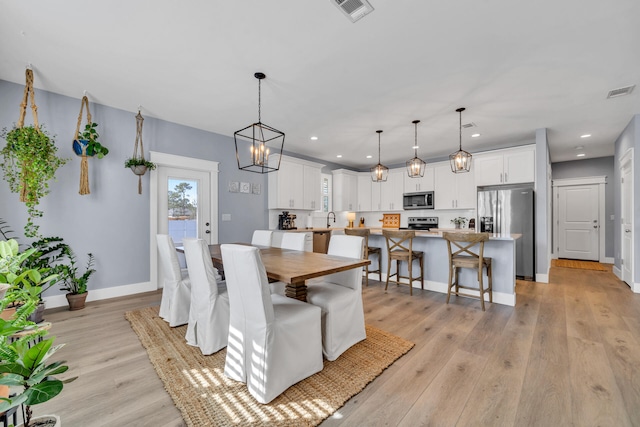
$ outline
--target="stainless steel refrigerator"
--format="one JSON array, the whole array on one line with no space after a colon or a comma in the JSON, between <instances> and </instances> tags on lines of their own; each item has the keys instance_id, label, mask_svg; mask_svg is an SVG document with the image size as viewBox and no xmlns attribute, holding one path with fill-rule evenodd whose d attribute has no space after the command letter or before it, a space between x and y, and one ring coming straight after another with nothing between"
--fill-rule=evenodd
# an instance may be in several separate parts
<instances>
[{"instance_id":1,"label":"stainless steel refrigerator","mask_svg":"<svg viewBox=\"0 0 640 427\"><path fill-rule=\"evenodd\" d=\"M516 277L528 280L534 280L535 274L534 203L534 188L530 185L520 185L478 187L477 200L477 217L478 230L482 232L521 234L522 236L516 240Z\"/></svg>"}]
</instances>

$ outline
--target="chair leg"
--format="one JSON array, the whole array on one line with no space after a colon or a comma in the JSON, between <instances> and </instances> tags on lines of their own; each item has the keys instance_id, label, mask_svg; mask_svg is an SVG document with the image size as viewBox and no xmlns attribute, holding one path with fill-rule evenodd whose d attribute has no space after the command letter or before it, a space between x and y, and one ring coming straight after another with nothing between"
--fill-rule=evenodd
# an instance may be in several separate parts
<instances>
[{"instance_id":1,"label":"chair leg","mask_svg":"<svg viewBox=\"0 0 640 427\"><path fill-rule=\"evenodd\" d=\"M492 267L493 266L489 265L487 267L488 284L489 298L489 302L493 303L492 298Z\"/></svg>"},{"instance_id":2,"label":"chair leg","mask_svg":"<svg viewBox=\"0 0 640 427\"><path fill-rule=\"evenodd\" d=\"M385 292L387 292L389 281L392 261L389 256L388 260L387 273L385 289Z\"/></svg>"},{"instance_id":3,"label":"chair leg","mask_svg":"<svg viewBox=\"0 0 640 427\"><path fill-rule=\"evenodd\" d=\"M378 265L379 281L382 281L381 276L381 252L378 252Z\"/></svg>"},{"instance_id":4,"label":"chair leg","mask_svg":"<svg viewBox=\"0 0 640 427\"><path fill-rule=\"evenodd\" d=\"M410 296L412 296L412 291L413 285L412 287L413 279L412 272L413 264L413 260L411 257L408 262L409 283L410 292Z\"/></svg>"},{"instance_id":5,"label":"chair leg","mask_svg":"<svg viewBox=\"0 0 640 427\"><path fill-rule=\"evenodd\" d=\"M450 265L449 268L449 279L447 296L446 300L446 304L448 304L450 299L452 286L453 286L453 281L452 283L453 277L453 269L454 267Z\"/></svg>"},{"instance_id":6,"label":"chair leg","mask_svg":"<svg viewBox=\"0 0 640 427\"><path fill-rule=\"evenodd\" d=\"M420 269L421 277L420 275L421 281L421 289L424 290L424 254L421 258L420 256Z\"/></svg>"},{"instance_id":7,"label":"chair leg","mask_svg":"<svg viewBox=\"0 0 640 427\"><path fill-rule=\"evenodd\" d=\"M365 286L369 287L368 286L369 267L367 264L365 267Z\"/></svg>"},{"instance_id":8,"label":"chair leg","mask_svg":"<svg viewBox=\"0 0 640 427\"><path fill-rule=\"evenodd\" d=\"M478 280L480 296L480 299L482 311L485 311L484 296L483 281L483 273L482 275L483 270L483 266L481 265L479 266L478 275Z\"/></svg>"}]
</instances>

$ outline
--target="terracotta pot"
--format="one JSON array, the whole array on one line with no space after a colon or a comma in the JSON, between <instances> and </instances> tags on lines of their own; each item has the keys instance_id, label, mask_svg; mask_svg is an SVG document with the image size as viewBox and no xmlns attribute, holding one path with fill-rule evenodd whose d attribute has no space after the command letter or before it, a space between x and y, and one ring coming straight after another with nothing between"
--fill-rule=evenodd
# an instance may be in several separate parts
<instances>
[{"instance_id":1,"label":"terracotta pot","mask_svg":"<svg viewBox=\"0 0 640 427\"><path fill-rule=\"evenodd\" d=\"M11 319L15 314L16 310L16 307L9 307L0 312L0 318L7 320Z\"/></svg>"},{"instance_id":2,"label":"terracotta pot","mask_svg":"<svg viewBox=\"0 0 640 427\"><path fill-rule=\"evenodd\" d=\"M43 416L33 417L30 423L30 427L61 427L61 423L60 418L56 415L45 415ZM24 424L19 424L18 427L24 427Z\"/></svg>"},{"instance_id":3,"label":"terracotta pot","mask_svg":"<svg viewBox=\"0 0 640 427\"><path fill-rule=\"evenodd\" d=\"M85 303L88 293L88 292L81 294L73 294L69 293L65 295L68 301L70 311L80 310L85 308Z\"/></svg>"}]
</instances>

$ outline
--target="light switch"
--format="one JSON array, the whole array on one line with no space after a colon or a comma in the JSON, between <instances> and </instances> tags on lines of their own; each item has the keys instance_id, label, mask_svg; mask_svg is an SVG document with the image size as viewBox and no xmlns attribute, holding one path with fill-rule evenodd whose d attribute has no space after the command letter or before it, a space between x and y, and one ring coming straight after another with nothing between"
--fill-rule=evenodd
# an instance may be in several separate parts
<instances>
[{"instance_id":1,"label":"light switch","mask_svg":"<svg viewBox=\"0 0 640 427\"><path fill-rule=\"evenodd\" d=\"M222 214L222 221L231 221L231 214Z\"/></svg>"}]
</instances>

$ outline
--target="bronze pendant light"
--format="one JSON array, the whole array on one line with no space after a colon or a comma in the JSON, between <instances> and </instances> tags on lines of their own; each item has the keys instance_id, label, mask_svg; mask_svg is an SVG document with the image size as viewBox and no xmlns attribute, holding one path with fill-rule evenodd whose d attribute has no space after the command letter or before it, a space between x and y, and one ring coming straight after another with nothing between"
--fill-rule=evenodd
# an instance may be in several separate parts
<instances>
[{"instance_id":1,"label":"bronze pendant light","mask_svg":"<svg viewBox=\"0 0 640 427\"><path fill-rule=\"evenodd\" d=\"M261 122L261 80L267 77L264 73L258 72L253 75L258 81L258 121L234 133L234 138L238 168L242 170L258 173L266 173L279 170L281 157L284 144L285 134L278 130ZM278 154L277 162L272 161L270 165L268 158L274 154Z\"/></svg>"},{"instance_id":2,"label":"bronze pendant light","mask_svg":"<svg viewBox=\"0 0 640 427\"><path fill-rule=\"evenodd\" d=\"M389 172L389 168L385 166L380 163L380 136L383 131L381 130L377 130L378 136L378 143L379 161L377 165L371 168L370 167L372 182L386 182Z\"/></svg>"},{"instance_id":3,"label":"bronze pendant light","mask_svg":"<svg viewBox=\"0 0 640 427\"><path fill-rule=\"evenodd\" d=\"M465 108L458 108L455 112L459 112L460 118L460 123L459 130L460 140L459 151L453 153L449 156L451 169L453 173L464 173L470 171L472 156L469 152L462 150L462 144L461 146L462 136L462 124L461 115Z\"/></svg>"},{"instance_id":4,"label":"bronze pendant light","mask_svg":"<svg viewBox=\"0 0 640 427\"><path fill-rule=\"evenodd\" d=\"M425 169L426 162L419 158L418 159L417 152L418 147L417 140L417 125L421 120L415 120L412 122L415 126L415 134L414 147L413 147L415 151L414 158L407 161L406 164L408 176L411 178L416 178L423 177Z\"/></svg>"}]
</instances>

